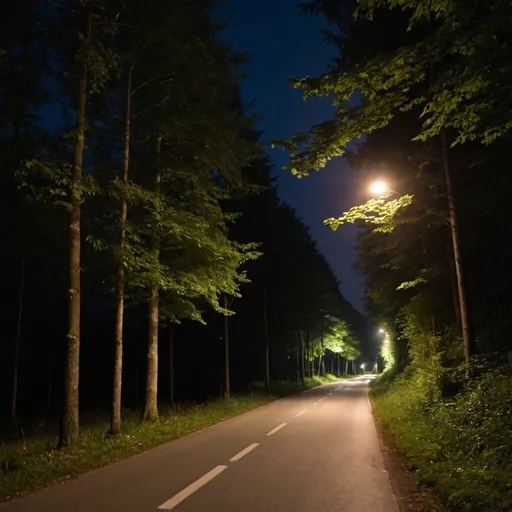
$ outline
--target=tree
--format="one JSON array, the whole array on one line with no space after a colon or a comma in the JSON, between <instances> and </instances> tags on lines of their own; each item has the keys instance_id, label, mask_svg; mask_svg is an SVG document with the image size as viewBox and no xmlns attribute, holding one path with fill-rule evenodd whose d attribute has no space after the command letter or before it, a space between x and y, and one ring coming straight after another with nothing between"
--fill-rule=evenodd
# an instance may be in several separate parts
<instances>
[{"instance_id":1,"label":"tree","mask_svg":"<svg viewBox=\"0 0 512 512\"><path fill-rule=\"evenodd\" d=\"M157 1L147 17L139 17L138 36L146 42L133 76L135 87L139 94L133 101L139 116L133 125L138 137L148 142L135 158L138 169L150 157L156 170L152 182L148 175L140 173L136 184L131 187L130 196L138 209L127 240L131 254L128 258L127 281L132 290L138 290L138 297L149 301L148 380L144 418L151 420L157 418L157 353L159 316L167 318L174 322L189 318L201 321L200 304L204 301L221 313L229 313L218 301L220 293L238 294L238 286L247 279L238 269L244 261L257 256L252 246L233 243L228 238L227 227L235 218L223 213L219 202L234 193L240 193L244 186L239 171L255 154L257 146L241 137L241 130L248 122L238 104L236 76L233 71L233 55L216 40L217 29L210 18L210 7L193 5L187 2L165 5ZM147 145L156 140L154 155ZM152 240L149 252L146 243L148 239Z\"/></svg>"},{"instance_id":2,"label":"tree","mask_svg":"<svg viewBox=\"0 0 512 512\"><path fill-rule=\"evenodd\" d=\"M428 5L414 2L380 2L369 0L361 3L355 12L356 18L355 25L369 24L383 12L398 6L411 15L402 28L399 38L390 48L364 53L358 52L350 58L340 59L338 67L320 77L295 80L294 86L304 89L304 97L332 95L335 108L335 119L316 126L308 133L298 134L292 141L281 143L292 152L289 168L293 174L304 176L312 169L319 170L330 158L342 155L350 141L384 127L400 112L413 111L418 118L425 121L413 140L423 141L439 136L449 207L455 266L458 288L461 323L466 360L474 353L474 338L467 300L466 283L467 278L461 262L460 238L448 151L448 146L478 139L488 143L505 134L509 128L509 121L498 115L499 105L507 96L507 89L499 86L489 94L488 87L504 71L494 57L496 53L503 57L503 52L494 38L476 37L481 23L491 26L500 34L508 33L509 27L494 17L507 15L509 7L500 1L481 9L470 6L449 6L444 2L433 2ZM309 8L323 10L342 27L347 16L340 2L308 2ZM351 102L356 92L362 94L362 100L355 105ZM395 17L402 21L406 16L399 15ZM447 132L450 128L454 135ZM337 42L344 39L339 36Z\"/></svg>"},{"instance_id":3,"label":"tree","mask_svg":"<svg viewBox=\"0 0 512 512\"><path fill-rule=\"evenodd\" d=\"M26 285L25 281L27 262L35 237L28 234L34 232L34 224L38 214L37 209L27 203L34 194L22 187L24 164L38 155L44 142L44 132L38 124L38 120L35 114L45 100L47 92L41 84L43 74L47 71L45 50L38 43L43 33L37 21L41 14L40 9L31 2L24 1L19 3L9 2L2 5L2 21L0 45L0 64L2 71L2 84L0 88L0 157L3 166L2 183L3 198L1 203L6 207L2 223L5 230L3 238L7 251L16 257L17 291L15 329L12 366L12 382L10 402L11 422L16 422L18 407L19 371L23 332L23 315Z\"/></svg>"},{"instance_id":4,"label":"tree","mask_svg":"<svg viewBox=\"0 0 512 512\"><path fill-rule=\"evenodd\" d=\"M83 182L87 105L89 96L100 91L109 72L111 57L101 43L101 35L108 31L108 24L100 24L97 41L94 41L95 21L100 18L105 22L102 6L91 1L84 3L70 3L63 6L63 14L57 11L52 18L52 41L54 45L56 65L59 71L65 68L71 71L62 75L61 85L64 89L66 98L76 111L70 172L68 177L54 163L53 167L42 164L45 171L50 173L51 177L61 181L53 184L56 190L50 190L51 195L64 196L64 203L69 210L70 219L69 232L69 271L67 348L63 415L59 440L60 447L77 445L79 438L79 388L80 321L81 309L80 300L81 288L80 284L81 264L81 220L82 204L85 196L84 190L91 181ZM69 44L62 45L62 40ZM76 94L71 93L75 87Z\"/></svg>"}]
</instances>

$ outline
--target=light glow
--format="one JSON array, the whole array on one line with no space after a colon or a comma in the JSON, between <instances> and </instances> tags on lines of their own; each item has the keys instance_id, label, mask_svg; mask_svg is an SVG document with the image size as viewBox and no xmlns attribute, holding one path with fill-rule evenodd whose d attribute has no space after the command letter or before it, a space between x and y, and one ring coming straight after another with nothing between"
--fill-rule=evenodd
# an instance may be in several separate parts
<instances>
[{"instance_id":1,"label":"light glow","mask_svg":"<svg viewBox=\"0 0 512 512\"><path fill-rule=\"evenodd\" d=\"M369 189L372 194L377 196L384 195L389 192L389 190L387 184L383 181L376 181L371 184Z\"/></svg>"}]
</instances>

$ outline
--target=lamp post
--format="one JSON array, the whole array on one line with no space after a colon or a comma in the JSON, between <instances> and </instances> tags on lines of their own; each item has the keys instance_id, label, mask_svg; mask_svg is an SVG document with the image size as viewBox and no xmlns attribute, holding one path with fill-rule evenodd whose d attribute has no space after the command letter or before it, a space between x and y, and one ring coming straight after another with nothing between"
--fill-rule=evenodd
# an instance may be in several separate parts
<instances>
[{"instance_id":1,"label":"lamp post","mask_svg":"<svg viewBox=\"0 0 512 512\"><path fill-rule=\"evenodd\" d=\"M459 306L465 358L467 363L474 352L474 336L469 311L464 272L461 262L461 256L458 224L452 187L448 172L446 171L446 178L448 202L450 217L446 218L423 203L416 199L416 202L426 210L441 219L445 225L449 226L452 237L452 245L455 264L455 269L459 302ZM371 193L377 196L388 196L394 194L400 195L400 193L390 189L384 181L374 181L369 188Z\"/></svg>"}]
</instances>

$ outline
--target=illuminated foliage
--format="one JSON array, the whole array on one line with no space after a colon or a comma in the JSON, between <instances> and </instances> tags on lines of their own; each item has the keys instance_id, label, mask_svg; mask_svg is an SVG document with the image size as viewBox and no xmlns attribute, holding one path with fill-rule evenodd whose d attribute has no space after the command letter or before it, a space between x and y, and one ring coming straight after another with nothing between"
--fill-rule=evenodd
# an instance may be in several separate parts
<instances>
[{"instance_id":1,"label":"illuminated foliage","mask_svg":"<svg viewBox=\"0 0 512 512\"><path fill-rule=\"evenodd\" d=\"M484 5L470 2L378 0L365 0L357 3L356 21L351 22L372 31L373 21L387 15L388 10L397 11L395 18L404 18L402 41L393 47L385 46L372 52L354 51L346 58L343 43L348 40L349 48L354 49L350 40L350 16L344 2L327 2L319 0L307 3L311 9L324 10L332 22L337 24L342 34L333 33L330 38L340 42L342 64L319 77L309 77L293 80L293 86L303 90L305 99L312 96L332 97L335 110L335 118L315 126L308 132L299 134L290 141L279 141L292 154L288 169L299 177L307 175L311 170L319 170L332 158L344 154L350 142L385 126L400 112L415 110L423 124L417 133L411 135L415 140L424 141L439 134L443 128L451 128L455 131L454 144L480 140L487 144L508 133L512 126L511 110L503 106L511 103L512 62L509 45L502 43L512 32L509 20L512 13L510 4L502 0L494 0Z\"/></svg>"},{"instance_id":2,"label":"illuminated foliage","mask_svg":"<svg viewBox=\"0 0 512 512\"><path fill-rule=\"evenodd\" d=\"M413 199L413 195L403 195L396 199L388 200L381 198L372 198L363 204L352 207L339 218L330 218L325 220L324 224L336 230L345 223L354 223L359 220L365 223L378 225L374 230L376 232L390 233L395 229L397 221L396 217L398 212L412 203Z\"/></svg>"}]
</instances>

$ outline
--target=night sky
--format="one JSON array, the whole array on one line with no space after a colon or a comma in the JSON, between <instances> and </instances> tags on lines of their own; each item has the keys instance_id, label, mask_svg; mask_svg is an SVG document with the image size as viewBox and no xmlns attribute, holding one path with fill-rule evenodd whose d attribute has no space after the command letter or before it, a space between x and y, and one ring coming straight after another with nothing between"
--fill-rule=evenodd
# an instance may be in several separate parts
<instances>
[{"instance_id":1,"label":"night sky","mask_svg":"<svg viewBox=\"0 0 512 512\"><path fill-rule=\"evenodd\" d=\"M289 78L320 74L324 71L333 53L333 48L325 42L319 32L326 25L322 18L300 14L298 6L301 0L229 0L224 10L230 16L231 22L223 36L232 46L234 50L246 52L250 58L243 71L248 75L243 88L244 100L255 101L255 110L263 117L259 128L263 130L263 141L275 138L288 138L297 131L306 130L312 125L330 117L330 103L313 98L303 103L300 90L293 90L289 83ZM355 230L353 226L344 226L335 233L321 223L325 218L339 215L360 201L362 186L341 158L332 161L326 169L300 180L280 170L287 160L286 153L281 150L269 148L268 153L275 165L274 172L278 178L279 192L282 198L293 207L309 228L320 250L324 254L340 281L343 295L358 309L362 311L362 279L353 267L356 256L355 247Z\"/></svg>"}]
</instances>

